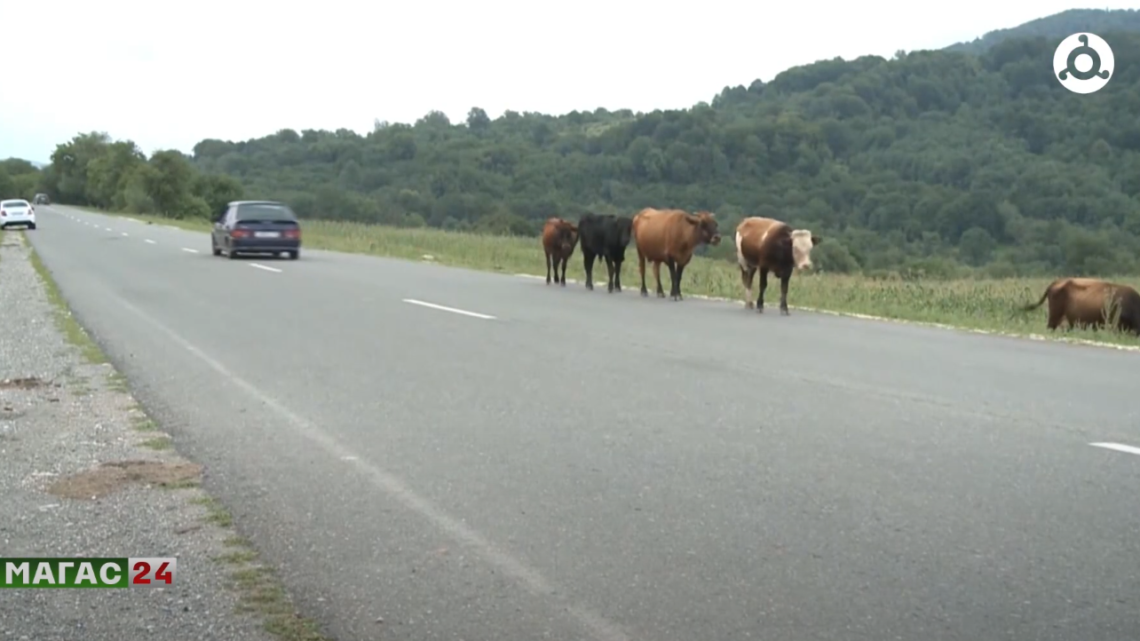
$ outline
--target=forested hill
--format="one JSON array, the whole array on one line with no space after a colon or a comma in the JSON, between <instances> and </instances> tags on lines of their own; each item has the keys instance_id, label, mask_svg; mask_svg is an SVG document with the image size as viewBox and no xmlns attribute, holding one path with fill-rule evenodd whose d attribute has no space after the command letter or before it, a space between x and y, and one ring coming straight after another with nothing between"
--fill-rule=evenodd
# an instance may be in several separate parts
<instances>
[{"instance_id":1,"label":"forested hill","mask_svg":"<svg viewBox=\"0 0 1140 641\"><path fill-rule=\"evenodd\" d=\"M744 215L772 215L826 236L818 264L834 271L915 268L934 276L962 264L980 266L989 274L1140 272L1140 34L1105 29L1097 32L1113 45L1117 68L1105 90L1087 96L1067 92L1052 75L1051 62L1058 37L1009 37L977 54L947 50L914 52L889 60L869 55L852 61L830 60L787 70L769 82L731 87L692 109L638 114L600 110L556 117L510 112L492 121L482 109L472 108L465 122L452 123L441 113L430 113L412 125L378 123L370 134L288 130L244 143L206 139L195 146L191 166L176 152L159 152L147 162L127 143L111 147L88 135L58 149L45 176L57 198L178 216L201 215L233 195L287 200L304 216L533 235L548 215L578 218L585 210L631 214L646 206L712 209L728 230ZM728 242L712 250L727 255L733 250Z\"/></svg>"},{"instance_id":2,"label":"forested hill","mask_svg":"<svg viewBox=\"0 0 1140 641\"><path fill-rule=\"evenodd\" d=\"M975 40L952 45L945 50L979 54L998 43L1012 38L1025 37L1046 37L1059 42L1064 38L1076 32L1090 32L1098 34L1111 31L1140 31L1140 10L1134 9L1108 11L1089 9L1073 9L1025 23L1016 27L992 31Z\"/></svg>"}]
</instances>

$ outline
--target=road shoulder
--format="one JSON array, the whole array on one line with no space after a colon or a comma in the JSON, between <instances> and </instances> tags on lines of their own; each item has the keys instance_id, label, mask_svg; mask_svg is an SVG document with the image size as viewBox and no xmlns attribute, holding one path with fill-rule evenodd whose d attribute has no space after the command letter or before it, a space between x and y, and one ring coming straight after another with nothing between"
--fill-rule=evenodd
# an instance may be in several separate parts
<instances>
[{"instance_id":1,"label":"road shoulder","mask_svg":"<svg viewBox=\"0 0 1140 641\"><path fill-rule=\"evenodd\" d=\"M199 487L202 468L178 455L169 438L132 397L123 378L73 318L22 232L0 232L0 302L6 331L0 332L0 515L0 537L4 557L177 557L178 567L174 586L117 590L6 590L0 601L0 638L47 641L82 638L86 641L117 641L143 636L157 640L214 639L264 641L319 641L324 639L312 622L296 614L289 598L271 570L258 564L256 551L235 532L228 512Z\"/></svg>"}]
</instances>

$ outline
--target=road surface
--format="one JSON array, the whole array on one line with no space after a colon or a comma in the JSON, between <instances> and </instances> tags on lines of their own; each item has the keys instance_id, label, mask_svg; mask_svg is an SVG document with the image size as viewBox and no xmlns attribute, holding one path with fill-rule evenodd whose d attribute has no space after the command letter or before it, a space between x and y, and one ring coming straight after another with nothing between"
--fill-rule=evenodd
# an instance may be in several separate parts
<instances>
[{"instance_id":1,"label":"road surface","mask_svg":"<svg viewBox=\"0 0 1140 641\"><path fill-rule=\"evenodd\" d=\"M75 310L185 453L207 465L207 488L232 507L238 527L277 565L301 606L338 639L644 640L649 641L964 640L1113 641L1140 636L1140 451L1091 445L1140 446L1139 354L954 332L799 312L788 318L744 312L740 305L696 300L673 301L549 286L540 280L311 250L298 261L210 256L208 235L54 206L40 208L40 229L27 234Z\"/></svg>"}]
</instances>

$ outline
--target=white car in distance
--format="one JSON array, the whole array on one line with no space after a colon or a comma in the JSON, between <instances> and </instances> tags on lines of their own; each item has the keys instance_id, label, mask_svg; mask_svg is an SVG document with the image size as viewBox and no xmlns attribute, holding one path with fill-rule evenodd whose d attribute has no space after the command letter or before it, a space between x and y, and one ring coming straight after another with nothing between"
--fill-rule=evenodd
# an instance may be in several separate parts
<instances>
[{"instance_id":1,"label":"white car in distance","mask_svg":"<svg viewBox=\"0 0 1140 641\"><path fill-rule=\"evenodd\" d=\"M21 199L9 199L0 201L0 230L15 226L22 226L31 230L36 230L36 220L34 207L28 201Z\"/></svg>"}]
</instances>

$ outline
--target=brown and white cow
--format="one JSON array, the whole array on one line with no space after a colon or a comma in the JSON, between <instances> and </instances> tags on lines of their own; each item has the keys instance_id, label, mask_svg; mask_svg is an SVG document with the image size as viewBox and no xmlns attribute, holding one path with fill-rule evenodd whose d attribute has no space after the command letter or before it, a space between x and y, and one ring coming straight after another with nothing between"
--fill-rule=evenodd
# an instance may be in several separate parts
<instances>
[{"instance_id":1,"label":"brown and white cow","mask_svg":"<svg viewBox=\"0 0 1140 641\"><path fill-rule=\"evenodd\" d=\"M684 269L690 261L697 246L703 244L717 245L721 241L714 213L703 211L691 214L682 210L645 208L633 218L632 231L638 254L642 296L648 296L645 277L646 260L653 262L653 270L657 285L657 297L665 298L660 279L660 264L665 263L669 269L671 280L671 296L673 300L681 300L681 281Z\"/></svg>"},{"instance_id":2,"label":"brown and white cow","mask_svg":"<svg viewBox=\"0 0 1140 641\"><path fill-rule=\"evenodd\" d=\"M542 235L542 242L546 258L547 274L545 283L550 284L551 280L551 266L554 268L554 282L565 286L565 274L568 261L573 253L578 240L578 227L572 223L557 217L551 217L545 222ZM561 278L559 274L559 265L561 265Z\"/></svg>"},{"instance_id":3,"label":"brown and white cow","mask_svg":"<svg viewBox=\"0 0 1140 641\"><path fill-rule=\"evenodd\" d=\"M751 299L752 285L756 271L760 271L759 293L755 303L756 310L762 313L768 273L772 272L779 278L781 287L780 310L782 315L788 315L787 296L790 278L795 270L812 270L811 250L822 240L807 230L794 230L789 224L770 218L750 217L743 220L737 227L735 240L744 294L745 309L751 309L754 305Z\"/></svg>"}]
</instances>

